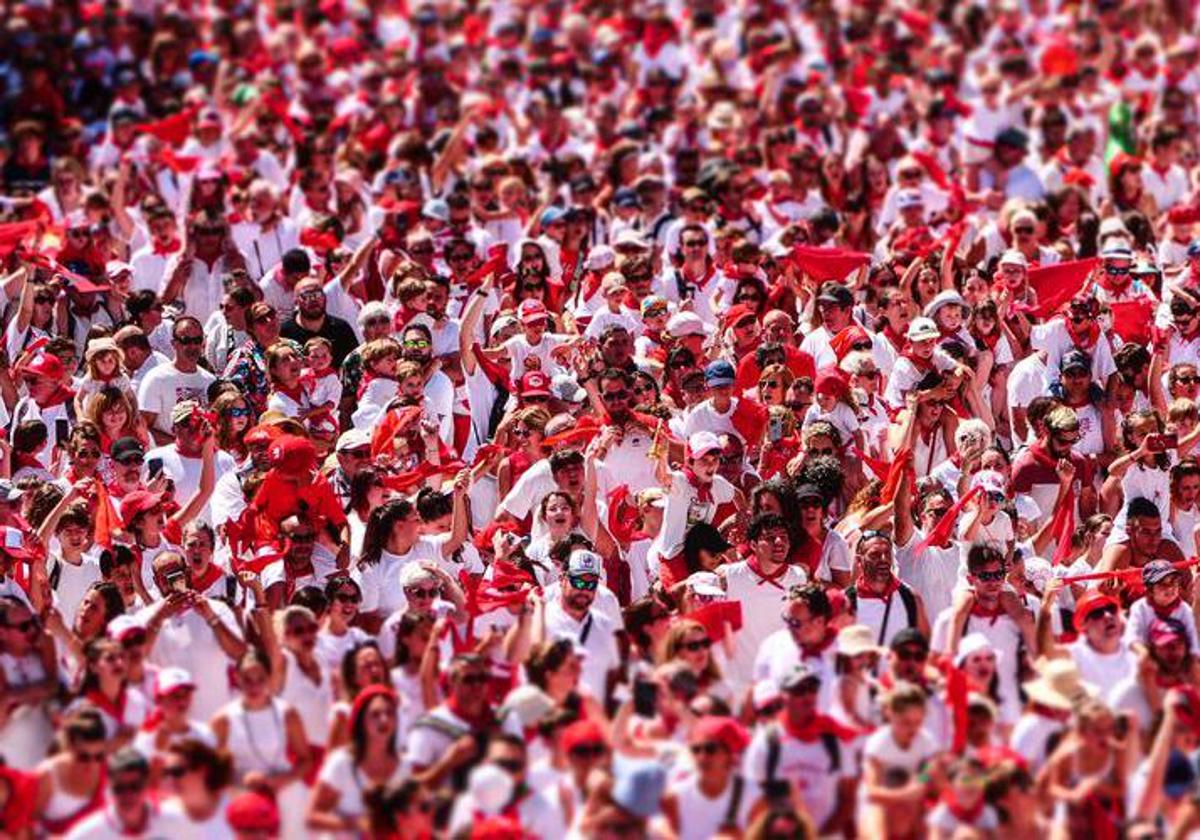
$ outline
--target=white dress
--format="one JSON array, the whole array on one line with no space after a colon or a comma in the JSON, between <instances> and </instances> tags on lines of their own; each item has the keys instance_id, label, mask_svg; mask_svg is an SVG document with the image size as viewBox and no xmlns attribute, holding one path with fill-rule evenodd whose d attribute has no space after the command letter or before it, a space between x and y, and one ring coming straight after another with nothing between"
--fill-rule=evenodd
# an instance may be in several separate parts
<instances>
[{"instance_id":1,"label":"white dress","mask_svg":"<svg viewBox=\"0 0 1200 840\"><path fill-rule=\"evenodd\" d=\"M272 698L269 706L256 710L246 710L240 700L235 700L223 709L230 725L226 747L233 758L237 777L243 777L247 772L277 773L290 771L292 763L288 756L288 743L286 725L286 714L292 707L280 698ZM305 815L308 791L302 782L293 782L278 793L278 803L282 821L282 837L305 837Z\"/></svg>"}]
</instances>

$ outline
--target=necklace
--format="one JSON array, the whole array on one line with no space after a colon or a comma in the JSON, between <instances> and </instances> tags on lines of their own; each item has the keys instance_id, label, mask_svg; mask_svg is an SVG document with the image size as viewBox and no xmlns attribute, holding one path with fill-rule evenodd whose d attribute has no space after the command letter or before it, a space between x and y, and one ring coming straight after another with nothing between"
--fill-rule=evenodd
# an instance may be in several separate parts
<instances>
[{"instance_id":1,"label":"necklace","mask_svg":"<svg viewBox=\"0 0 1200 840\"><path fill-rule=\"evenodd\" d=\"M243 707L242 723L250 749L261 765L271 769L275 769L275 764L264 756L260 749L253 733L253 729L250 725L249 716L252 710L246 709L243 701ZM270 711L275 730L283 741L282 724L278 710L273 700L271 700L268 707Z\"/></svg>"}]
</instances>

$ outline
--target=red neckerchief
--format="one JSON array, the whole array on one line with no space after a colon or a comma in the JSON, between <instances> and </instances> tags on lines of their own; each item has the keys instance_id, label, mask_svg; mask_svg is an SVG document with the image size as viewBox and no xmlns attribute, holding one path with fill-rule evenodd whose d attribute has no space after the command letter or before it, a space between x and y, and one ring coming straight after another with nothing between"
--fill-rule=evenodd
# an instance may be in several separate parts
<instances>
[{"instance_id":1,"label":"red neckerchief","mask_svg":"<svg viewBox=\"0 0 1200 840\"><path fill-rule=\"evenodd\" d=\"M806 532L805 531L792 547L788 562L794 565L801 565L806 569L810 578L814 578L823 553L824 540L818 540Z\"/></svg>"},{"instance_id":2,"label":"red neckerchief","mask_svg":"<svg viewBox=\"0 0 1200 840\"><path fill-rule=\"evenodd\" d=\"M986 802L981 794L974 806L968 809L963 808L958 802L952 790L948 789L942 793L941 801L956 820L967 826L975 826L983 813Z\"/></svg>"},{"instance_id":3,"label":"red neckerchief","mask_svg":"<svg viewBox=\"0 0 1200 840\"><path fill-rule=\"evenodd\" d=\"M1071 717L1071 712L1049 708L1050 707L1035 703L1033 703L1028 707L1031 712L1043 718L1061 723L1065 723L1069 721Z\"/></svg>"},{"instance_id":4,"label":"red neckerchief","mask_svg":"<svg viewBox=\"0 0 1200 840\"><path fill-rule=\"evenodd\" d=\"M476 731L481 731L490 727L494 723L493 709L485 703L478 714L472 715L467 714L459 705L455 696L451 695L445 702L446 707L457 717L466 722Z\"/></svg>"},{"instance_id":5,"label":"red neckerchief","mask_svg":"<svg viewBox=\"0 0 1200 840\"><path fill-rule=\"evenodd\" d=\"M789 568L788 564L783 563L775 573L768 574L763 571L755 555L751 554L746 559L747 566L750 570L758 579L756 585L768 584L783 591L783 587L778 582L787 572Z\"/></svg>"},{"instance_id":6,"label":"red neckerchief","mask_svg":"<svg viewBox=\"0 0 1200 840\"><path fill-rule=\"evenodd\" d=\"M303 382L298 382L295 386L288 388L279 383L275 383L272 387L273 391L284 395L291 399L298 404L303 403L304 393L304 386Z\"/></svg>"},{"instance_id":7,"label":"red neckerchief","mask_svg":"<svg viewBox=\"0 0 1200 840\"><path fill-rule=\"evenodd\" d=\"M1075 346L1082 350L1090 352L1095 346L1100 334L1100 327L1098 321L1090 319L1081 326L1076 325L1069 319L1063 319L1068 334Z\"/></svg>"},{"instance_id":8,"label":"red neckerchief","mask_svg":"<svg viewBox=\"0 0 1200 840\"><path fill-rule=\"evenodd\" d=\"M687 480L690 486L695 490L697 501L704 503L709 503L713 501L712 488L712 482L703 483L691 468L687 467L684 471Z\"/></svg>"},{"instance_id":9,"label":"red neckerchief","mask_svg":"<svg viewBox=\"0 0 1200 840\"><path fill-rule=\"evenodd\" d=\"M656 57L665 45L671 42L675 36L674 27L668 25L648 24L643 27L641 44L647 56L652 59Z\"/></svg>"},{"instance_id":10,"label":"red neckerchief","mask_svg":"<svg viewBox=\"0 0 1200 840\"><path fill-rule=\"evenodd\" d=\"M192 588L197 592L203 594L214 584L223 577L222 569L214 564L210 563L204 574L200 578L192 580Z\"/></svg>"},{"instance_id":11,"label":"red neckerchief","mask_svg":"<svg viewBox=\"0 0 1200 840\"><path fill-rule=\"evenodd\" d=\"M1049 453L1044 442L1040 440L1037 440L1027 448L1030 455L1039 465L1053 469L1057 468L1058 460Z\"/></svg>"},{"instance_id":12,"label":"red neckerchief","mask_svg":"<svg viewBox=\"0 0 1200 840\"><path fill-rule=\"evenodd\" d=\"M894 575L890 577L888 582L882 591L877 593L873 591L874 588L869 586L864 590L864 586L867 582L864 576L860 574L855 580L854 585L858 599L867 598L888 601L899 588L900 582Z\"/></svg>"},{"instance_id":13,"label":"red neckerchief","mask_svg":"<svg viewBox=\"0 0 1200 840\"><path fill-rule=\"evenodd\" d=\"M835 644L837 637L837 632L833 627L828 627L822 640L815 646L799 645L801 659L810 658L820 658L829 648Z\"/></svg>"},{"instance_id":14,"label":"red neckerchief","mask_svg":"<svg viewBox=\"0 0 1200 840\"><path fill-rule=\"evenodd\" d=\"M998 600L996 607L989 609L976 601L972 608L970 615L974 617L986 618L993 622L1007 613Z\"/></svg>"},{"instance_id":15,"label":"red neckerchief","mask_svg":"<svg viewBox=\"0 0 1200 840\"><path fill-rule=\"evenodd\" d=\"M540 145L547 151L552 153L557 151L566 142L566 136L564 132L558 132L556 137L552 139L545 128L539 130L538 134Z\"/></svg>"},{"instance_id":16,"label":"red neckerchief","mask_svg":"<svg viewBox=\"0 0 1200 840\"><path fill-rule=\"evenodd\" d=\"M168 257L181 249L181 243L178 239L174 239L163 245L156 243L152 243L152 253L159 256Z\"/></svg>"},{"instance_id":17,"label":"red neckerchief","mask_svg":"<svg viewBox=\"0 0 1200 840\"><path fill-rule=\"evenodd\" d=\"M854 730L845 726L828 715L816 714L803 724L799 725L791 722L785 712L780 714L779 721L785 733L790 737L806 743L813 743L826 734L833 734L841 740L850 740L858 734Z\"/></svg>"},{"instance_id":18,"label":"red neckerchief","mask_svg":"<svg viewBox=\"0 0 1200 840\"><path fill-rule=\"evenodd\" d=\"M1146 601L1158 618L1163 619L1171 618L1174 611L1181 603L1181 599L1178 595L1171 604L1164 606L1160 606L1151 601L1147 594Z\"/></svg>"},{"instance_id":19,"label":"red neckerchief","mask_svg":"<svg viewBox=\"0 0 1200 840\"><path fill-rule=\"evenodd\" d=\"M934 364L932 355L927 359L923 359L912 353L911 348L906 346L901 355L910 361L919 372L926 373L934 369Z\"/></svg>"},{"instance_id":20,"label":"red neckerchief","mask_svg":"<svg viewBox=\"0 0 1200 840\"><path fill-rule=\"evenodd\" d=\"M906 345L906 341L905 337L896 331L888 321L885 325L881 333L897 351L902 351Z\"/></svg>"},{"instance_id":21,"label":"red neckerchief","mask_svg":"<svg viewBox=\"0 0 1200 840\"><path fill-rule=\"evenodd\" d=\"M994 351L1001 336L999 329L995 329L988 333L978 333L974 336L983 343L987 349Z\"/></svg>"},{"instance_id":22,"label":"red neckerchief","mask_svg":"<svg viewBox=\"0 0 1200 840\"><path fill-rule=\"evenodd\" d=\"M715 263L706 261L705 269L702 274L693 279L689 274L686 266L680 268L679 273L688 285L700 290L707 286L715 274L717 269Z\"/></svg>"},{"instance_id":23,"label":"red neckerchief","mask_svg":"<svg viewBox=\"0 0 1200 840\"><path fill-rule=\"evenodd\" d=\"M47 396L44 401L35 401L40 409L45 409L64 404L75 397L74 391L60 384L56 388L56 390Z\"/></svg>"},{"instance_id":24,"label":"red neckerchief","mask_svg":"<svg viewBox=\"0 0 1200 840\"><path fill-rule=\"evenodd\" d=\"M124 719L127 695L126 688L122 685L115 703L97 689L87 692L86 698L92 705L108 714L120 724L124 724Z\"/></svg>"}]
</instances>

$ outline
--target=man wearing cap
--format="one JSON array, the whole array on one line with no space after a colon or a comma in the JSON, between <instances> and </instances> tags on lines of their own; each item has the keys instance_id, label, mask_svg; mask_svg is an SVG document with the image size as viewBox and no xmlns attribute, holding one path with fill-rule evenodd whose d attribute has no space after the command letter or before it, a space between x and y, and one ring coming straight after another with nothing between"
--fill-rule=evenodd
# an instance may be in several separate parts
<instances>
[{"instance_id":1,"label":"man wearing cap","mask_svg":"<svg viewBox=\"0 0 1200 840\"><path fill-rule=\"evenodd\" d=\"M583 656L580 684L593 698L602 703L607 701L609 675L619 664L619 654L616 646L615 627L611 619L595 607L596 594L601 582L604 561L595 552L579 549L571 553L567 561L560 596L544 604L543 639L535 639L534 643L559 638L570 638Z\"/></svg>"},{"instance_id":2,"label":"man wearing cap","mask_svg":"<svg viewBox=\"0 0 1200 840\"><path fill-rule=\"evenodd\" d=\"M830 344L834 336L851 325L854 302L853 294L845 284L834 281L828 281L822 284L818 292L816 304L820 314L821 323L808 333L801 344L800 349L811 356L817 369L837 365L838 359Z\"/></svg>"},{"instance_id":3,"label":"man wearing cap","mask_svg":"<svg viewBox=\"0 0 1200 840\"><path fill-rule=\"evenodd\" d=\"M968 187L986 191L1000 192L1004 200L1016 198L1032 201L1039 201L1044 197L1045 189L1038 175L1024 163L1028 153L1028 135L1019 128L1008 127L996 135L992 158L981 167L968 169Z\"/></svg>"},{"instance_id":4,"label":"man wearing cap","mask_svg":"<svg viewBox=\"0 0 1200 840\"><path fill-rule=\"evenodd\" d=\"M196 317L184 316L176 320L172 328L173 361L168 364L160 364L146 374L138 390L138 405L143 418L155 441L160 444L168 444L173 438L173 417L178 403L186 401L198 401L200 405L206 403L208 387L215 381L215 376L199 366L203 351L203 327Z\"/></svg>"},{"instance_id":5,"label":"man wearing cap","mask_svg":"<svg viewBox=\"0 0 1200 840\"><path fill-rule=\"evenodd\" d=\"M1138 666L1137 658L1124 640L1124 622L1119 600L1114 596L1098 589L1089 589L1075 601L1073 620L1074 629L1079 635L1075 641L1063 646L1057 644L1053 635L1053 619L1059 593L1065 585L1059 578L1051 578L1042 599L1037 621L1039 655L1045 657L1069 657L1075 661L1084 682L1107 689L1136 674Z\"/></svg>"},{"instance_id":6,"label":"man wearing cap","mask_svg":"<svg viewBox=\"0 0 1200 840\"><path fill-rule=\"evenodd\" d=\"M786 807L794 795L802 801L817 833L821 837L839 835L851 819L854 805L854 786L858 771L855 753L850 747L851 733L823 712L828 706L819 703L825 678L805 664L798 664L785 673L778 683L786 699L778 721L759 728L747 749L742 769L756 803L755 807Z\"/></svg>"},{"instance_id":7,"label":"man wearing cap","mask_svg":"<svg viewBox=\"0 0 1200 840\"><path fill-rule=\"evenodd\" d=\"M715 434L732 433L742 434L738 427L743 425L742 418L755 408L751 399L733 396L736 379L736 372L732 364L725 359L720 358L708 363L704 370L707 398L687 410L683 422L684 435L690 435L700 432L710 432ZM761 426L757 432L763 432Z\"/></svg>"},{"instance_id":8,"label":"man wearing cap","mask_svg":"<svg viewBox=\"0 0 1200 840\"><path fill-rule=\"evenodd\" d=\"M149 463L160 462L162 473L174 482L175 498L185 503L195 495L200 486L204 457L205 444L214 436L210 418L198 402L185 399L175 404L169 413L174 435L172 443L152 449L145 454L146 471L145 480L150 480ZM215 481L219 481L224 474L237 470L237 463L229 453L219 450L214 454ZM197 517L200 521L211 523L211 504L207 501Z\"/></svg>"},{"instance_id":9,"label":"man wearing cap","mask_svg":"<svg viewBox=\"0 0 1200 840\"><path fill-rule=\"evenodd\" d=\"M131 747L124 747L107 758L107 777L108 795L103 809L75 825L65 836L70 840L110 840L116 837L136 837L155 838L188 836L192 824L173 808L161 808L150 797L150 766L146 757Z\"/></svg>"},{"instance_id":10,"label":"man wearing cap","mask_svg":"<svg viewBox=\"0 0 1200 840\"><path fill-rule=\"evenodd\" d=\"M635 493L657 484L656 464L651 451L655 432L633 413L633 407L637 401L633 391L634 378L623 369L609 368L587 383L587 390L604 409L608 419L598 438L593 452L596 462L601 498L607 498L608 491L622 484Z\"/></svg>"},{"instance_id":11,"label":"man wearing cap","mask_svg":"<svg viewBox=\"0 0 1200 840\"><path fill-rule=\"evenodd\" d=\"M567 345L570 341L566 336L548 332L549 312L541 301L531 298L521 302L517 309L517 314L521 327L521 333L510 338L497 348L484 348L483 354L493 359L509 358L512 379L517 380L527 371L537 369L550 376L559 372L560 366L556 359L558 349ZM474 293L487 295L488 288L486 284Z\"/></svg>"},{"instance_id":12,"label":"man wearing cap","mask_svg":"<svg viewBox=\"0 0 1200 840\"><path fill-rule=\"evenodd\" d=\"M12 369L12 373L20 376L25 391L13 407L11 421L7 414L7 406L0 400L0 420L4 420L4 425L13 429L28 421L41 421L49 431L55 429L57 421L69 421L71 417L73 392L66 387L67 372L59 357L42 349L21 367ZM38 453L38 458L44 467L49 467L50 446Z\"/></svg>"}]
</instances>

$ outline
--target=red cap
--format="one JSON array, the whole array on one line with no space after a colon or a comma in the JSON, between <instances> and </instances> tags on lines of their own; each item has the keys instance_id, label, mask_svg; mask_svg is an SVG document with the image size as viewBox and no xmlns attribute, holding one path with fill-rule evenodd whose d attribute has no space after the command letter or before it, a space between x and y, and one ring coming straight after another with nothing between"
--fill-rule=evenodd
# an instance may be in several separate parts
<instances>
[{"instance_id":1,"label":"red cap","mask_svg":"<svg viewBox=\"0 0 1200 840\"><path fill-rule=\"evenodd\" d=\"M500 815L476 819L471 827L470 840L521 840L529 836L518 819Z\"/></svg>"},{"instance_id":2,"label":"red cap","mask_svg":"<svg viewBox=\"0 0 1200 840\"><path fill-rule=\"evenodd\" d=\"M1152 646L1165 643L1177 639L1186 640L1187 636L1186 631L1182 624L1176 619L1155 619L1150 625L1148 632L1148 641Z\"/></svg>"},{"instance_id":3,"label":"red cap","mask_svg":"<svg viewBox=\"0 0 1200 840\"><path fill-rule=\"evenodd\" d=\"M280 828L280 815L276 803L262 792L248 791L235 796L226 808L225 817L230 827L237 831L263 831L276 834Z\"/></svg>"},{"instance_id":4,"label":"red cap","mask_svg":"<svg viewBox=\"0 0 1200 840\"><path fill-rule=\"evenodd\" d=\"M562 733L560 737L560 742L564 751L568 752L579 746L598 744L608 746L608 738L604 729L593 719L583 719L569 725Z\"/></svg>"},{"instance_id":5,"label":"red cap","mask_svg":"<svg viewBox=\"0 0 1200 840\"><path fill-rule=\"evenodd\" d=\"M1097 590L1093 589L1088 591L1077 600L1073 620L1076 631L1082 632L1084 623L1093 611L1112 605L1119 606L1118 600L1112 596Z\"/></svg>"},{"instance_id":6,"label":"red cap","mask_svg":"<svg viewBox=\"0 0 1200 840\"><path fill-rule=\"evenodd\" d=\"M1200 220L1200 208L1188 206L1180 205L1173 208L1168 212L1167 217L1168 222L1172 224L1194 224Z\"/></svg>"},{"instance_id":7,"label":"red cap","mask_svg":"<svg viewBox=\"0 0 1200 840\"><path fill-rule=\"evenodd\" d=\"M61 380L65 374L65 367L59 358L49 353L39 353L21 369L24 375L33 375L54 380Z\"/></svg>"},{"instance_id":8,"label":"red cap","mask_svg":"<svg viewBox=\"0 0 1200 840\"><path fill-rule=\"evenodd\" d=\"M135 517L160 505L164 499L164 494L139 489L129 493L121 499L119 512L122 520L126 525L130 524Z\"/></svg>"},{"instance_id":9,"label":"red cap","mask_svg":"<svg viewBox=\"0 0 1200 840\"><path fill-rule=\"evenodd\" d=\"M731 328L747 318L752 318L757 319L757 311L752 307L745 304L738 304L731 307L725 314L722 319L722 324L725 329Z\"/></svg>"},{"instance_id":10,"label":"red cap","mask_svg":"<svg viewBox=\"0 0 1200 840\"><path fill-rule=\"evenodd\" d=\"M522 376L520 384L519 393L521 397L542 396L549 396L551 392L549 391L550 381L546 374L537 370L528 372Z\"/></svg>"},{"instance_id":11,"label":"red cap","mask_svg":"<svg viewBox=\"0 0 1200 840\"><path fill-rule=\"evenodd\" d=\"M733 754L738 754L746 748L751 740L744 726L730 716L710 716L701 717L694 725L691 731L689 739L690 743L700 743L710 741L722 744Z\"/></svg>"},{"instance_id":12,"label":"red cap","mask_svg":"<svg viewBox=\"0 0 1200 840\"><path fill-rule=\"evenodd\" d=\"M300 476L308 474L315 467L317 460L317 454L314 444L306 438L295 435L289 435L285 434L276 439L271 445L269 453L272 466L283 474L293 476Z\"/></svg>"},{"instance_id":13,"label":"red cap","mask_svg":"<svg viewBox=\"0 0 1200 840\"><path fill-rule=\"evenodd\" d=\"M397 694L393 689L385 685L375 684L364 687L354 699L349 720L351 731L354 731L355 723L365 711L369 703L376 697L386 697L394 703L398 703Z\"/></svg>"},{"instance_id":14,"label":"red cap","mask_svg":"<svg viewBox=\"0 0 1200 840\"><path fill-rule=\"evenodd\" d=\"M1095 184L1095 180L1092 175L1082 168L1076 167L1067 171L1063 178L1063 183L1067 185L1075 185L1084 188L1090 188Z\"/></svg>"},{"instance_id":15,"label":"red cap","mask_svg":"<svg viewBox=\"0 0 1200 840\"><path fill-rule=\"evenodd\" d=\"M849 387L845 375L835 367L827 366L817 372L814 382L814 393L830 396L839 399L849 392Z\"/></svg>"},{"instance_id":16,"label":"red cap","mask_svg":"<svg viewBox=\"0 0 1200 840\"><path fill-rule=\"evenodd\" d=\"M518 308L518 317L522 324L529 324L548 319L548 312L545 306L542 302L535 299L527 299L522 301Z\"/></svg>"},{"instance_id":17,"label":"red cap","mask_svg":"<svg viewBox=\"0 0 1200 840\"><path fill-rule=\"evenodd\" d=\"M1132 167L1139 167L1143 164L1141 158L1124 152L1120 152L1113 157L1109 163L1109 170L1111 175L1116 176L1120 174L1125 168Z\"/></svg>"}]
</instances>

